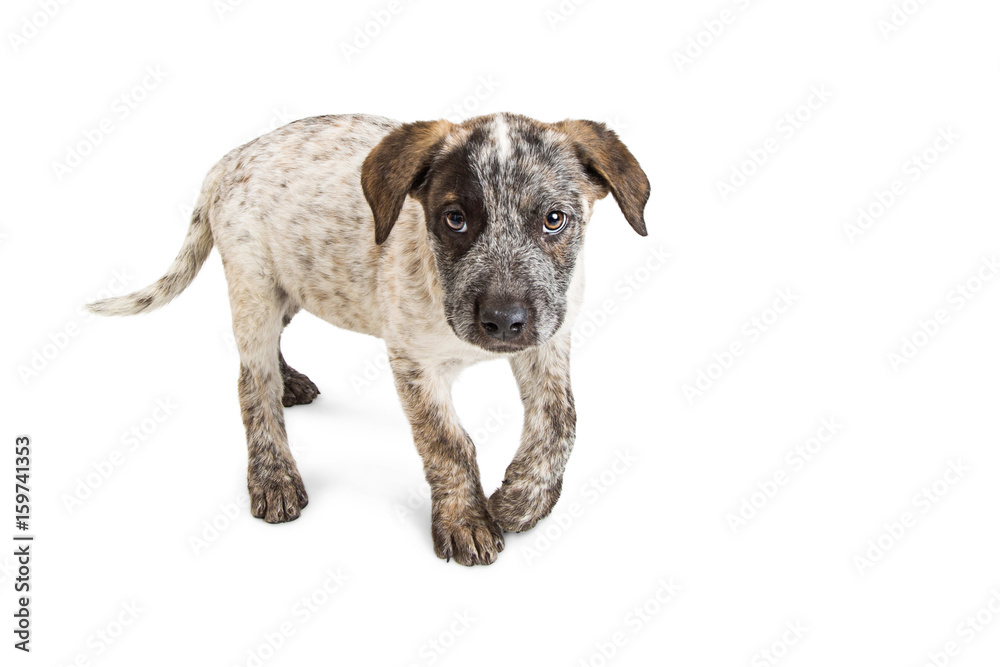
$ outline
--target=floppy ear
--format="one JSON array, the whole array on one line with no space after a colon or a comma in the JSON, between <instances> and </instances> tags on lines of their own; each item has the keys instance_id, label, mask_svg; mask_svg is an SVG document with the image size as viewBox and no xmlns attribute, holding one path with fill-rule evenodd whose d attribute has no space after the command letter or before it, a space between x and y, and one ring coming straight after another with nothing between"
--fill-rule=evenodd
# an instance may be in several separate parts
<instances>
[{"instance_id":1,"label":"floppy ear","mask_svg":"<svg viewBox=\"0 0 1000 667\"><path fill-rule=\"evenodd\" d=\"M380 245L386 240L399 215L407 194L420 184L426 174L435 146L447 135L452 125L448 120L424 121L405 124L384 137L367 156L362 165L361 176L362 189L374 216L376 243Z\"/></svg>"},{"instance_id":2,"label":"floppy ear","mask_svg":"<svg viewBox=\"0 0 1000 667\"><path fill-rule=\"evenodd\" d=\"M581 161L603 186L612 193L624 216L635 231L642 236L647 235L643 214L650 192L649 181L635 158L614 132L601 123L585 120L566 120L553 124L557 129L565 133L575 141Z\"/></svg>"}]
</instances>

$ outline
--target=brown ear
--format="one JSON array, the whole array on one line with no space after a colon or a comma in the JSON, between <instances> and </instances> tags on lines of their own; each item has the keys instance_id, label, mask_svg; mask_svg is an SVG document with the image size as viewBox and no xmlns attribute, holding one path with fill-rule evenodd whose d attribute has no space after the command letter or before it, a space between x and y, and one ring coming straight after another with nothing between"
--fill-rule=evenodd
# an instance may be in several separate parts
<instances>
[{"instance_id":1,"label":"brown ear","mask_svg":"<svg viewBox=\"0 0 1000 667\"><path fill-rule=\"evenodd\" d=\"M447 135L452 125L448 120L424 121L405 124L384 137L367 156L362 165L361 181L364 194L374 215L376 243L380 245L386 240L398 217L407 195L419 184L426 172L435 147Z\"/></svg>"},{"instance_id":2,"label":"brown ear","mask_svg":"<svg viewBox=\"0 0 1000 667\"><path fill-rule=\"evenodd\" d=\"M649 181L635 158L614 132L601 123L585 120L566 120L553 124L556 128L569 136L576 142L581 161L601 182L611 192L628 222L636 232L643 236L647 235L643 214L650 192Z\"/></svg>"}]
</instances>

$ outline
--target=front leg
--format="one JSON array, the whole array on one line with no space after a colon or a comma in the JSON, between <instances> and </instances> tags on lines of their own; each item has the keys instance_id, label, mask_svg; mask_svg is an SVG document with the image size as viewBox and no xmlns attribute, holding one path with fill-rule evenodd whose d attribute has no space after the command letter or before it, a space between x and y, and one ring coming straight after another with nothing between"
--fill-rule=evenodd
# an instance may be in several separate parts
<instances>
[{"instance_id":1,"label":"front leg","mask_svg":"<svg viewBox=\"0 0 1000 667\"><path fill-rule=\"evenodd\" d=\"M569 372L571 343L569 335L563 335L539 347L532 348L512 357L510 363L519 386L524 409L524 421L521 444L514 458L508 467L502 484L489 499L489 512L504 530L515 532L528 530L550 513L560 495L565 467L574 444L576 417Z\"/></svg>"},{"instance_id":2,"label":"front leg","mask_svg":"<svg viewBox=\"0 0 1000 667\"><path fill-rule=\"evenodd\" d=\"M451 374L439 368L426 367L398 351L390 351L389 356L396 386L403 408L410 422L415 443L424 465L425 476L431 488L432 512L432 536L435 553L441 558L455 560L462 565L492 564L504 546L503 533L490 516L482 487L473 443L459 423L451 401Z\"/></svg>"}]
</instances>

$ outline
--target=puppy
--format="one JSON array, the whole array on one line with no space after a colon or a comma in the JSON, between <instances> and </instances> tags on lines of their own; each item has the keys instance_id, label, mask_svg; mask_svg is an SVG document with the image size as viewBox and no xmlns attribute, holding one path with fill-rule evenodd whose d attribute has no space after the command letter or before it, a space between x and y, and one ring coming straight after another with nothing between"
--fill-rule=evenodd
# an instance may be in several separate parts
<instances>
[{"instance_id":1,"label":"puppy","mask_svg":"<svg viewBox=\"0 0 1000 667\"><path fill-rule=\"evenodd\" d=\"M431 489L434 553L465 565L493 563L504 544L503 531L526 531L550 513L560 494L564 470L574 442L576 418L569 377L571 324L582 299L583 279L579 256L594 202L611 193L634 231L645 236L644 210L650 187L645 173L614 132L599 123L575 119L549 124L505 112L455 124L444 120L406 123L368 115L323 116L296 121L231 151L207 174L183 246L165 276L139 292L90 304L93 313L125 316L153 310L167 304L191 283L214 244L219 249L227 279L240 367L238 390L249 453L248 482L252 514L270 523L295 520L309 500L288 445L282 408L311 402L320 390L285 362L278 343L283 329L301 308L337 326L384 339L396 387ZM521 443L500 487L487 499L482 488L473 443L456 416L449 391L455 376L472 363L500 357L507 358L519 386L525 412Z\"/></svg>"}]
</instances>

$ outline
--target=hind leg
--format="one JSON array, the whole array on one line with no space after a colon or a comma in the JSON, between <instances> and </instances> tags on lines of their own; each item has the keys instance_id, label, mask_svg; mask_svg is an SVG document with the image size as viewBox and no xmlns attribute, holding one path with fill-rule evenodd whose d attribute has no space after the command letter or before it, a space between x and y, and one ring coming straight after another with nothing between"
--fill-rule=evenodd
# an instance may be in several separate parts
<instances>
[{"instance_id":1,"label":"hind leg","mask_svg":"<svg viewBox=\"0 0 1000 667\"><path fill-rule=\"evenodd\" d=\"M233 313L234 330L241 366L238 388L242 417L247 434L248 456L248 487L253 515L272 524L296 519L309 501L300 475L288 445L283 416L284 381L279 354L275 354L283 325L284 295L282 291L243 276L230 276L230 296Z\"/></svg>"},{"instance_id":2,"label":"hind leg","mask_svg":"<svg viewBox=\"0 0 1000 667\"><path fill-rule=\"evenodd\" d=\"M317 386L306 376L292 368L287 364L281 352L279 343L278 357L284 388L282 402L284 407L310 403L321 393ZM283 327L287 325L298 310L297 306L285 314L283 321Z\"/></svg>"}]
</instances>

